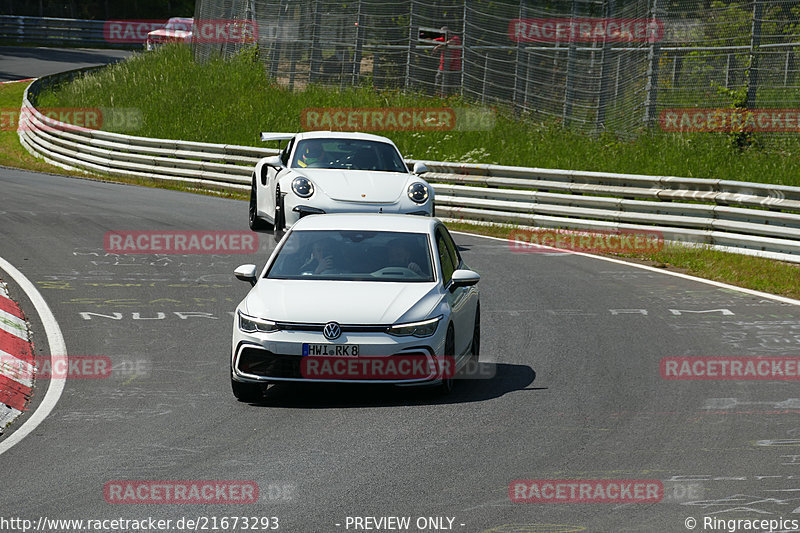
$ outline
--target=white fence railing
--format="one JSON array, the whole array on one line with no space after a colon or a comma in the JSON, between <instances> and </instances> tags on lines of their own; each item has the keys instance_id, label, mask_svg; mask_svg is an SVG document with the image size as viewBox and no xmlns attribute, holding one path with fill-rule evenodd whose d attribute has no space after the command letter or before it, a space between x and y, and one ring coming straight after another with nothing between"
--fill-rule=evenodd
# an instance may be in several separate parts
<instances>
[{"instance_id":1,"label":"white fence railing","mask_svg":"<svg viewBox=\"0 0 800 533\"><path fill-rule=\"evenodd\" d=\"M130 177L161 181L181 182L198 187L219 190L248 190L254 165L260 158L279 153L275 149L137 137L99 130L77 127L59 122L40 113L30 101L42 90L88 69L79 69L41 78L31 83L23 98L19 128L20 140L28 151L64 168L85 170L117 176Z\"/></svg>"},{"instance_id":2,"label":"white fence railing","mask_svg":"<svg viewBox=\"0 0 800 533\"><path fill-rule=\"evenodd\" d=\"M423 176L433 185L436 192L436 215L445 218L556 228L660 230L666 240L705 244L733 251L800 262L800 188L735 181L654 176L425 161L430 171ZM36 96L43 88L75 75L73 71L33 81L24 94L19 131L20 140L28 151L58 166L105 174L158 181L181 182L200 188L247 191L250 187L254 165L259 158L278 153L275 149L136 137L66 125L44 116L33 105Z\"/></svg>"},{"instance_id":3,"label":"white fence railing","mask_svg":"<svg viewBox=\"0 0 800 533\"><path fill-rule=\"evenodd\" d=\"M32 45L50 45L84 47L123 48L142 48L143 43L119 43L111 42L104 33L105 21L98 20L0 15L0 41Z\"/></svg>"}]
</instances>

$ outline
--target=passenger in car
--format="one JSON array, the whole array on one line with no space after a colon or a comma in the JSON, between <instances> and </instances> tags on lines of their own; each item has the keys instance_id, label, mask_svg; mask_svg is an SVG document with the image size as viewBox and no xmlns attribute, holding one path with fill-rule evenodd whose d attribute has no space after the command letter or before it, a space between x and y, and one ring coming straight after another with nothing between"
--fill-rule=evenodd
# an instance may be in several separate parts
<instances>
[{"instance_id":1,"label":"passenger in car","mask_svg":"<svg viewBox=\"0 0 800 533\"><path fill-rule=\"evenodd\" d=\"M386 266L401 267L406 268L421 276L427 275L417 262L419 260L414 257L413 252L404 238L400 237L394 239L388 243L388 253Z\"/></svg>"},{"instance_id":2,"label":"passenger in car","mask_svg":"<svg viewBox=\"0 0 800 533\"><path fill-rule=\"evenodd\" d=\"M330 239L322 239L312 244L312 251L311 255L305 263L301 266L300 271L304 274L310 274L319 275L339 273L340 267L336 252L336 244Z\"/></svg>"}]
</instances>

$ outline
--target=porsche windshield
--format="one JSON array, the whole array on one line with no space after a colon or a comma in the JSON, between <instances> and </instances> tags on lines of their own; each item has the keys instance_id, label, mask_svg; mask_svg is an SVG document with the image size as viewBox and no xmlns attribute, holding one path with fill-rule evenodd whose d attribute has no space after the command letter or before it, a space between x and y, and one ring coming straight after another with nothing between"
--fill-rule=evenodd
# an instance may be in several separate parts
<instances>
[{"instance_id":1,"label":"porsche windshield","mask_svg":"<svg viewBox=\"0 0 800 533\"><path fill-rule=\"evenodd\" d=\"M299 142L295 151L291 167L298 168L342 169L399 172L408 173L407 167L395 147L388 143L370 140L348 139L307 139Z\"/></svg>"},{"instance_id":2,"label":"porsche windshield","mask_svg":"<svg viewBox=\"0 0 800 533\"><path fill-rule=\"evenodd\" d=\"M189 18L171 18L167 23L164 29L178 31L191 32L193 28L193 19Z\"/></svg>"},{"instance_id":3,"label":"porsche windshield","mask_svg":"<svg viewBox=\"0 0 800 533\"><path fill-rule=\"evenodd\" d=\"M381 231L305 230L291 232L266 275L270 279L324 279L328 280L426 282L434 281L428 234Z\"/></svg>"}]
</instances>

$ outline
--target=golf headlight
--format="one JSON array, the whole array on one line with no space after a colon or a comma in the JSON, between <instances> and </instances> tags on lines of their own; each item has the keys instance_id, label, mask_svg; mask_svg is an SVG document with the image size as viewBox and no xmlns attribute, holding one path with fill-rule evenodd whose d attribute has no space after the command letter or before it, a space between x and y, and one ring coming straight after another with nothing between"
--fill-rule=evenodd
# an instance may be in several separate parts
<instances>
[{"instance_id":1,"label":"golf headlight","mask_svg":"<svg viewBox=\"0 0 800 533\"><path fill-rule=\"evenodd\" d=\"M250 333L261 332L266 333L278 331L279 329L276 323L271 321L260 319L246 315L240 312L238 314L239 324L239 328L241 331Z\"/></svg>"},{"instance_id":2,"label":"golf headlight","mask_svg":"<svg viewBox=\"0 0 800 533\"><path fill-rule=\"evenodd\" d=\"M421 204L427 200L429 195L428 188L424 183L419 182L415 182L409 186L408 191L408 195L410 199L416 203Z\"/></svg>"},{"instance_id":3,"label":"golf headlight","mask_svg":"<svg viewBox=\"0 0 800 533\"><path fill-rule=\"evenodd\" d=\"M302 198L308 198L312 196L314 192L314 188L312 182L308 179L304 177L298 177L293 180L292 185L292 189L296 195Z\"/></svg>"},{"instance_id":4,"label":"golf headlight","mask_svg":"<svg viewBox=\"0 0 800 533\"><path fill-rule=\"evenodd\" d=\"M388 328L387 333L394 336L405 336L428 337L434 334L442 317L440 316L435 318L419 322L400 324L394 325Z\"/></svg>"}]
</instances>

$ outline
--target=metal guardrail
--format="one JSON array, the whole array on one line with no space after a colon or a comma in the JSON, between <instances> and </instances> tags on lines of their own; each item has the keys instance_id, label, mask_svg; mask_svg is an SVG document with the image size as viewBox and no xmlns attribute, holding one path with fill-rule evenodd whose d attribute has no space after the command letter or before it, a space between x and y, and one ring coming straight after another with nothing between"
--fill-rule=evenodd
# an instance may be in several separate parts
<instances>
[{"instance_id":1,"label":"metal guardrail","mask_svg":"<svg viewBox=\"0 0 800 533\"><path fill-rule=\"evenodd\" d=\"M0 41L7 43L11 42L23 44L53 45L64 46L87 47L120 48L130 49L142 48L142 43L115 43L108 40L104 33L105 21L77 19L0 15Z\"/></svg>"},{"instance_id":2,"label":"metal guardrail","mask_svg":"<svg viewBox=\"0 0 800 533\"><path fill-rule=\"evenodd\" d=\"M704 244L732 251L796 262L800 262L800 188L724 180L655 176L425 161L430 171L424 176L436 190L436 216L453 219L556 228L618 230L660 230L666 240ZM274 149L137 137L70 126L44 116L34 106L36 96L41 90L87 70L81 69L39 79L29 85L23 99L19 133L21 142L29 152L58 166L111 175L169 182L182 182L201 188L245 191L249 189L254 165L259 158L279 153Z\"/></svg>"},{"instance_id":3,"label":"metal guardrail","mask_svg":"<svg viewBox=\"0 0 800 533\"><path fill-rule=\"evenodd\" d=\"M93 67L89 69L79 69L41 78L31 83L24 94L19 125L20 141L28 151L60 167L75 170L85 170L117 176L130 177L161 181L181 182L198 187L216 190L248 190L254 165L260 158L279 153L274 149L138 137L68 125L49 118L38 111L32 102L41 91L89 70L103 67Z\"/></svg>"}]
</instances>

